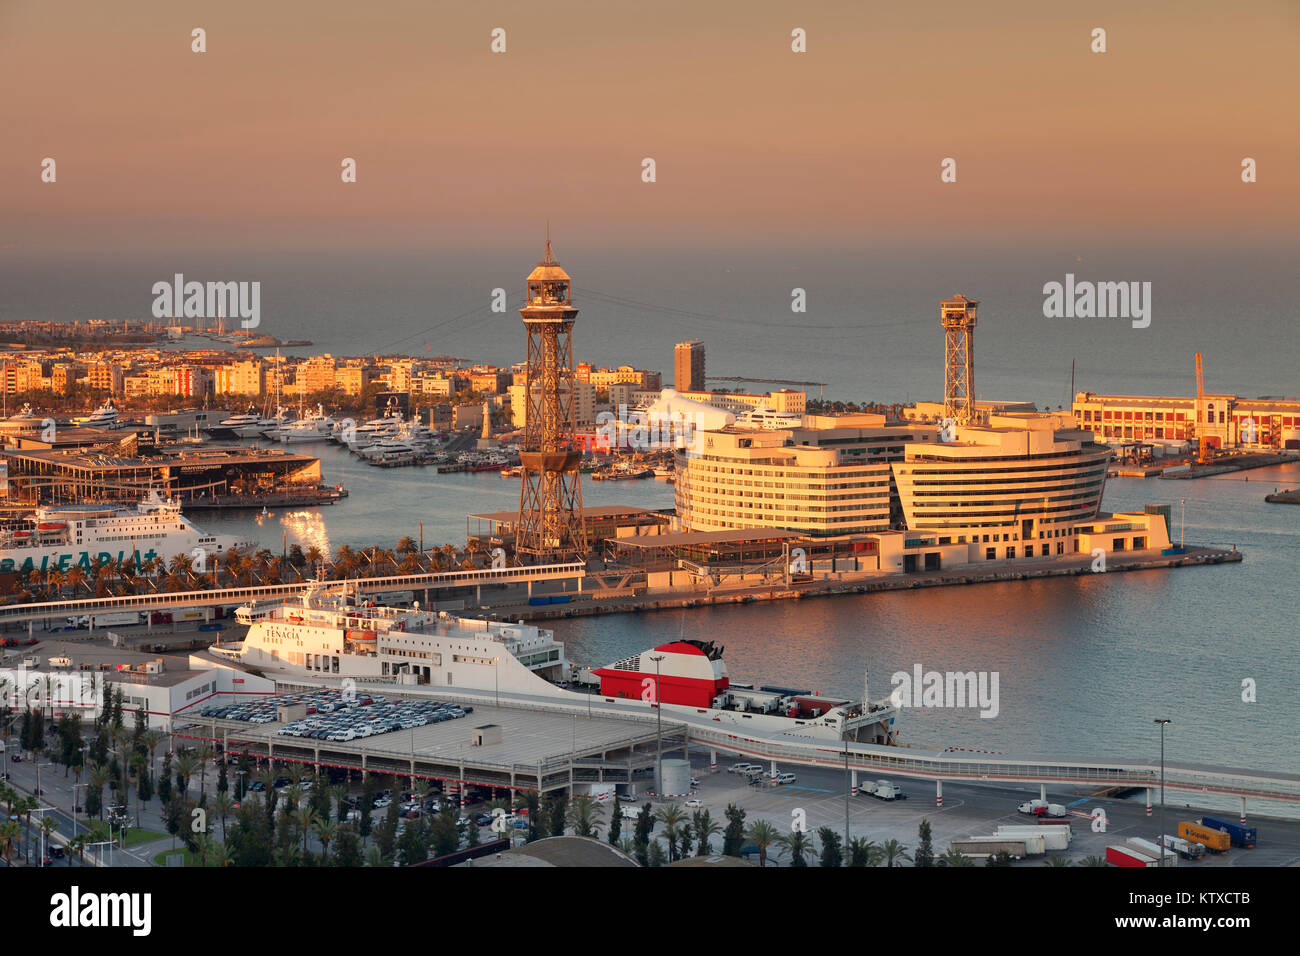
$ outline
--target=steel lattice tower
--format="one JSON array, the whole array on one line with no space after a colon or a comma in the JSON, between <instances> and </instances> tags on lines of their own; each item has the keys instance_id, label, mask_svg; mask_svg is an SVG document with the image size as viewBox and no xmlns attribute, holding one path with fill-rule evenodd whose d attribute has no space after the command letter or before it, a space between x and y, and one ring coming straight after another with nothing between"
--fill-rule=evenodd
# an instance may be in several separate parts
<instances>
[{"instance_id":1,"label":"steel lattice tower","mask_svg":"<svg viewBox=\"0 0 1300 956\"><path fill-rule=\"evenodd\" d=\"M525 306L520 310L527 334L524 397L526 403L525 434L521 455L522 477L516 549L516 561L542 563L586 558L588 551L582 505L579 467L582 454L575 446L574 375L570 334L578 311L571 303L571 279L554 259L548 235L544 258L527 278Z\"/></svg>"},{"instance_id":2,"label":"steel lattice tower","mask_svg":"<svg viewBox=\"0 0 1300 956\"><path fill-rule=\"evenodd\" d=\"M974 349L973 331L975 326L978 302L958 293L953 298L941 301L941 322L945 335L944 358L945 379L944 390L944 417L962 425L971 424L975 419L973 379Z\"/></svg>"}]
</instances>

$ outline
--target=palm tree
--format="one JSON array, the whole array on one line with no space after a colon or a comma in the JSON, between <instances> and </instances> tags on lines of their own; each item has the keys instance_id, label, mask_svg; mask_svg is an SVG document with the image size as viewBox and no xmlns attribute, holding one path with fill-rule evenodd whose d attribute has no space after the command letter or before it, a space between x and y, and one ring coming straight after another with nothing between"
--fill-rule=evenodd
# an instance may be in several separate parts
<instances>
[{"instance_id":1,"label":"palm tree","mask_svg":"<svg viewBox=\"0 0 1300 956\"><path fill-rule=\"evenodd\" d=\"M1086 867L1104 867L1108 865L1104 857L1093 855L1089 855L1079 861L1079 866Z\"/></svg>"},{"instance_id":2,"label":"palm tree","mask_svg":"<svg viewBox=\"0 0 1300 956\"><path fill-rule=\"evenodd\" d=\"M25 856L30 863L30 848L31 842L30 835L31 813L40 806L40 802L34 797L22 797L16 802L17 810L25 819Z\"/></svg>"},{"instance_id":3,"label":"palm tree","mask_svg":"<svg viewBox=\"0 0 1300 956\"><path fill-rule=\"evenodd\" d=\"M0 825L0 856L3 856L7 866L12 867L12 857L21 828L17 822L6 822Z\"/></svg>"},{"instance_id":4,"label":"palm tree","mask_svg":"<svg viewBox=\"0 0 1300 956\"><path fill-rule=\"evenodd\" d=\"M226 838L226 821L227 817L234 807L234 801L229 792L218 792L213 802L213 809L218 813L221 823L221 832L223 844Z\"/></svg>"},{"instance_id":5,"label":"palm tree","mask_svg":"<svg viewBox=\"0 0 1300 956\"><path fill-rule=\"evenodd\" d=\"M1055 867L1068 867L1074 865L1070 859L1063 857L1049 857L1044 861L1044 865Z\"/></svg>"},{"instance_id":6,"label":"palm tree","mask_svg":"<svg viewBox=\"0 0 1300 956\"><path fill-rule=\"evenodd\" d=\"M862 837L852 837L849 843L849 867L876 867L884 856L882 848L869 839Z\"/></svg>"},{"instance_id":7,"label":"palm tree","mask_svg":"<svg viewBox=\"0 0 1300 956\"><path fill-rule=\"evenodd\" d=\"M973 861L968 857L960 852L950 848L950 849L940 856L938 860L938 865L945 867L964 867L973 866Z\"/></svg>"},{"instance_id":8,"label":"palm tree","mask_svg":"<svg viewBox=\"0 0 1300 956\"><path fill-rule=\"evenodd\" d=\"M212 746L205 742L199 745L196 756L198 761L201 783L201 799L205 794L205 786L206 768L208 764L212 762L214 754Z\"/></svg>"},{"instance_id":9,"label":"palm tree","mask_svg":"<svg viewBox=\"0 0 1300 956\"><path fill-rule=\"evenodd\" d=\"M580 793L568 807L569 824L573 827L575 835L587 837L598 837L600 824L599 820L603 809L590 795Z\"/></svg>"},{"instance_id":10,"label":"palm tree","mask_svg":"<svg viewBox=\"0 0 1300 956\"><path fill-rule=\"evenodd\" d=\"M723 830L721 825L712 820L710 812L706 809L697 811L693 814L692 829L696 836L697 843L696 856L706 856L712 854L711 838Z\"/></svg>"},{"instance_id":11,"label":"palm tree","mask_svg":"<svg viewBox=\"0 0 1300 956\"><path fill-rule=\"evenodd\" d=\"M655 813L655 819L664 824L664 835L668 842L669 854L669 863L678 859L677 848L679 833L679 828L686 818L684 810L678 804L671 804Z\"/></svg>"},{"instance_id":12,"label":"palm tree","mask_svg":"<svg viewBox=\"0 0 1300 956\"><path fill-rule=\"evenodd\" d=\"M296 822L301 829L304 855L308 852L308 838L312 829L318 829L322 824L320 817L310 806L303 806L296 811Z\"/></svg>"},{"instance_id":13,"label":"palm tree","mask_svg":"<svg viewBox=\"0 0 1300 956\"><path fill-rule=\"evenodd\" d=\"M197 760L191 751L185 751L178 755L173 764L174 773L184 781L182 797L188 793L190 779L198 766Z\"/></svg>"},{"instance_id":14,"label":"palm tree","mask_svg":"<svg viewBox=\"0 0 1300 956\"><path fill-rule=\"evenodd\" d=\"M778 835L773 842L790 853L792 866L799 867L807 866L805 856L811 849L807 835L803 830L798 829L787 835Z\"/></svg>"},{"instance_id":15,"label":"palm tree","mask_svg":"<svg viewBox=\"0 0 1300 956\"><path fill-rule=\"evenodd\" d=\"M907 847L895 839L890 839L881 846L887 868L895 866L895 860L910 862L911 858L907 851Z\"/></svg>"},{"instance_id":16,"label":"palm tree","mask_svg":"<svg viewBox=\"0 0 1300 956\"><path fill-rule=\"evenodd\" d=\"M87 785L89 789L96 793L99 810L99 819L103 819L103 789L109 780L108 769L100 764L93 764L90 772Z\"/></svg>"},{"instance_id":17,"label":"palm tree","mask_svg":"<svg viewBox=\"0 0 1300 956\"><path fill-rule=\"evenodd\" d=\"M224 842L215 845L210 852L211 865L215 867L229 867L232 862L232 857L231 852Z\"/></svg>"},{"instance_id":18,"label":"palm tree","mask_svg":"<svg viewBox=\"0 0 1300 956\"><path fill-rule=\"evenodd\" d=\"M758 848L760 863L760 867L765 867L768 848L779 838L779 833L773 825L764 820L756 820L747 827L745 833L746 839L755 844Z\"/></svg>"},{"instance_id":19,"label":"palm tree","mask_svg":"<svg viewBox=\"0 0 1300 956\"><path fill-rule=\"evenodd\" d=\"M141 742L145 746L149 753L149 768L151 776L154 772L154 765L156 750L163 740L164 736L159 730L146 730L142 737Z\"/></svg>"},{"instance_id":20,"label":"palm tree","mask_svg":"<svg viewBox=\"0 0 1300 956\"><path fill-rule=\"evenodd\" d=\"M337 833L338 824L332 820L327 818L316 819L313 824L323 849L323 856L327 858L329 845L331 841Z\"/></svg>"},{"instance_id":21,"label":"palm tree","mask_svg":"<svg viewBox=\"0 0 1300 956\"><path fill-rule=\"evenodd\" d=\"M50 836L57 828L57 821L51 816L43 815L39 822L39 827L42 833L44 840L44 846L48 849L50 842Z\"/></svg>"}]
</instances>

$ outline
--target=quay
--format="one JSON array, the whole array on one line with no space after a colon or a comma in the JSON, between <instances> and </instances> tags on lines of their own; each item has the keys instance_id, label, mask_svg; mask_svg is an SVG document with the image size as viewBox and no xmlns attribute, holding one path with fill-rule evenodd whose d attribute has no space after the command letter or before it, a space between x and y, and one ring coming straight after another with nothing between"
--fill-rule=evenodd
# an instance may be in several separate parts
<instances>
[{"instance_id":1,"label":"quay","mask_svg":"<svg viewBox=\"0 0 1300 956\"><path fill-rule=\"evenodd\" d=\"M622 587L587 587L564 604L532 605L525 603L484 605L499 616L532 621L603 614L676 609L704 606L854 594L1092 574L1092 557L1080 554L1045 565L1040 562L1006 562L987 570L978 567L894 574L841 572L838 576L810 582L736 584L723 586L653 591L620 581ZM1105 573L1202 566L1242 562L1241 551L1187 547L1182 554L1166 555L1156 552L1108 555ZM604 575L593 575L599 582Z\"/></svg>"}]
</instances>

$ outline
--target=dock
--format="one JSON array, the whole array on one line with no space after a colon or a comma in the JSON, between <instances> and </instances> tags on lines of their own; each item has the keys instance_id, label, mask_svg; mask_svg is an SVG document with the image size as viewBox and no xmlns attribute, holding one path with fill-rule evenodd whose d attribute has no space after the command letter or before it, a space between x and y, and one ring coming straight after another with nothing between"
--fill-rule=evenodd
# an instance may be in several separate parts
<instances>
[{"instance_id":1,"label":"dock","mask_svg":"<svg viewBox=\"0 0 1300 956\"><path fill-rule=\"evenodd\" d=\"M509 618L531 621L602 614L681 609L694 607L904 590L926 587L944 587L1043 578L1091 575L1092 556L1072 556L1045 564L1021 561L986 570L979 566L937 571L859 575L786 585L765 583L713 589L649 592L645 588L625 587L602 590L587 588L570 594L571 600L563 604L542 605L516 604L487 606L489 611ZM1200 566L1242 562L1242 551L1198 548L1188 546L1182 554L1164 554L1153 552L1108 555L1106 573Z\"/></svg>"}]
</instances>

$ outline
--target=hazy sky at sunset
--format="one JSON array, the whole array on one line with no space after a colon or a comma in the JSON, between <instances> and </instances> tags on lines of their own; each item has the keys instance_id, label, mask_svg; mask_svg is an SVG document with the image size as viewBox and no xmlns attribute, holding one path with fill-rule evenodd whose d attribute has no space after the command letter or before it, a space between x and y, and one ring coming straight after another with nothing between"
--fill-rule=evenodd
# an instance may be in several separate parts
<instances>
[{"instance_id":1,"label":"hazy sky at sunset","mask_svg":"<svg viewBox=\"0 0 1300 956\"><path fill-rule=\"evenodd\" d=\"M1042 236L1106 236L1136 241L1234 236L1247 243L1294 239L1300 197L1296 113L1300 90L1300 6L1292 2L1002 3L548 2L136 1L132 3L0 1L0 200L3 253L54 254L76 250L239 247L272 251L365 243L369 249L515 242L549 218L569 242L644 245L917 239L950 230L955 238L1036 243ZM939 182L939 161L951 155L958 162L958 183ZM1259 161L1258 183L1242 184L1239 164L1246 155ZM40 161L48 155L58 162L58 183L40 183ZM341 158L357 158L358 183L340 183ZM1090 53L1090 30L1107 29L1109 53ZM190 29L207 29L208 53L190 53ZM507 29L508 53L488 51L493 27ZM806 55L789 51L795 26L809 34ZM656 159L658 182L641 183L640 163Z\"/></svg>"}]
</instances>

